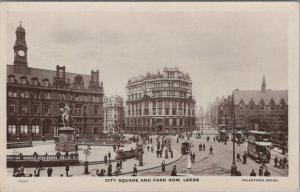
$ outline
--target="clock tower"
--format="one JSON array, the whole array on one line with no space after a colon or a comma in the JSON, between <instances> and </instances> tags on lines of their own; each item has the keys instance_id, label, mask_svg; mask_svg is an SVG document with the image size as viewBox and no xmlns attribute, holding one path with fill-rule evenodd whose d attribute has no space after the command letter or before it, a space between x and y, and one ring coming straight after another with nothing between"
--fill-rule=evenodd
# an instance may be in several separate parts
<instances>
[{"instance_id":1,"label":"clock tower","mask_svg":"<svg viewBox=\"0 0 300 192\"><path fill-rule=\"evenodd\" d=\"M29 70L27 62L27 47L25 37L25 30L22 26L20 21L20 26L17 28L16 33L16 39L14 47L13 46L14 52L14 73L23 74L29 74Z\"/></svg>"}]
</instances>

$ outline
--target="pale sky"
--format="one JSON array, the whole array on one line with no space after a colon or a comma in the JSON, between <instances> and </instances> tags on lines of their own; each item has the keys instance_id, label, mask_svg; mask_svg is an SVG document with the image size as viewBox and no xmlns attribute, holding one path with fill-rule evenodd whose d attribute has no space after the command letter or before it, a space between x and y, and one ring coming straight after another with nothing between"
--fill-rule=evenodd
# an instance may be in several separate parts
<instances>
[{"instance_id":1,"label":"pale sky","mask_svg":"<svg viewBox=\"0 0 300 192\"><path fill-rule=\"evenodd\" d=\"M288 89L288 55L287 16L285 12L275 11L217 11L213 9L203 11L203 9L188 11L183 10L179 11L157 10L140 11L136 5L135 11L125 11L119 7L120 11L96 11L90 12L86 10L78 12L70 11L29 11L21 12L16 10L7 13L7 59L9 64L13 64L13 47L15 39L15 31L21 20L26 32L26 38L28 49L28 63L30 67L55 70L57 65L65 65L68 72L89 74L92 69L100 71L100 80L103 81L105 94L109 96L117 94L125 97L125 87L129 78L141 75L145 75L148 71L156 73L158 69L162 70L164 66L178 66L180 70L189 74L193 82L193 94L196 98L197 106L203 106L205 110L209 102L214 100L218 96L226 96L231 93L233 89L248 90L260 89L263 75L265 73L267 88L274 89Z\"/></svg>"}]
</instances>

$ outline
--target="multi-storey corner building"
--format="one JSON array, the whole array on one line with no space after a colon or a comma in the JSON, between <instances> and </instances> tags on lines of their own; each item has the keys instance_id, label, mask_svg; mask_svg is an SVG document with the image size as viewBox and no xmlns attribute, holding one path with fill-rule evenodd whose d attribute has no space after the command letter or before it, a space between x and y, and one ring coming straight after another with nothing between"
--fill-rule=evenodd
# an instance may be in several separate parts
<instances>
[{"instance_id":1,"label":"multi-storey corner building","mask_svg":"<svg viewBox=\"0 0 300 192\"><path fill-rule=\"evenodd\" d=\"M195 129L195 101L192 94L192 82L188 74L181 72L177 67L173 68L167 68L166 66L161 74L158 70L157 74L152 74L148 72L146 76L141 76L137 78L133 78L128 81L126 88L127 99L126 102L126 107L125 128L126 132L141 132L164 133L175 133L191 131Z\"/></svg>"},{"instance_id":2,"label":"multi-storey corner building","mask_svg":"<svg viewBox=\"0 0 300 192\"><path fill-rule=\"evenodd\" d=\"M109 97L104 97L104 103L103 107L104 111L104 132L107 133L119 133L124 131L125 123L124 116L124 111L123 98L119 96L113 96Z\"/></svg>"},{"instance_id":3,"label":"multi-storey corner building","mask_svg":"<svg viewBox=\"0 0 300 192\"><path fill-rule=\"evenodd\" d=\"M103 128L103 84L99 80L99 71L91 71L91 75L85 75L66 72L65 66L61 67L57 65L56 71L34 68L29 67L27 61L27 46L25 38L25 29L20 25L16 31L16 39L14 47L14 61L13 65L7 65L7 138L9 142L18 139L28 139L30 135L34 139L39 139L43 136L50 138L57 134L57 129L63 126L60 115L63 111L63 107L67 105L70 107L73 118L72 126L77 129L78 133L94 134L102 132Z\"/></svg>"}]
</instances>

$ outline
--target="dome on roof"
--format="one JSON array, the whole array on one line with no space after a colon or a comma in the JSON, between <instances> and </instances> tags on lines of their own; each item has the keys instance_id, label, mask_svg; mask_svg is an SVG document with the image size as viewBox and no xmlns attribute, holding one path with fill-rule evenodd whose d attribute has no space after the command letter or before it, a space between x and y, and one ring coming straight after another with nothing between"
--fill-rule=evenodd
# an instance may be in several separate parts
<instances>
[{"instance_id":1,"label":"dome on roof","mask_svg":"<svg viewBox=\"0 0 300 192\"><path fill-rule=\"evenodd\" d=\"M20 25L17 29L16 32L20 32L25 33L25 29L21 26L21 23Z\"/></svg>"}]
</instances>

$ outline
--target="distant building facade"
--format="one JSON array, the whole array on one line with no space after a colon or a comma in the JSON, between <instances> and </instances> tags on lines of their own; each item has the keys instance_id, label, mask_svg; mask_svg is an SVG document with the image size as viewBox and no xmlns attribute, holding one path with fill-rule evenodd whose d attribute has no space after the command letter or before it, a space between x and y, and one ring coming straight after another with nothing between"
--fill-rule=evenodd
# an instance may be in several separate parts
<instances>
[{"instance_id":1,"label":"distant building facade","mask_svg":"<svg viewBox=\"0 0 300 192\"><path fill-rule=\"evenodd\" d=\"M241 127L248 130L257 129L267 129L270 131L281 131L286 132L288 128L288 90L267 90L265 78L264 76L260 90L239 90L237 89L232 92L232 94L227 97L217 98L216 101L211 104L208 111L210 122L213 126L227 125L232 127L233 119L233 114L235 117L236 127ZM262 126L270 126L268 128Z\"/></svg>"},{"instance_id":2,"label":"distant building facade","mask_svg":"<svg viewBox=\"0 0 300 192\"><path fill-rule=\"evenodd\" d=\"M123 98L119 96L112 96L110 97L104 97L104 103L103 107L104 111L104 132L107 133L119 133L123 132L125 126L125 122L124 117L125 119L124 110Z\"/></svg>"},{"instance_id":3,"label":"distant building facade","mask_svg":"<svg viewBox=\"0 0 300 192\"><path fill-rule=\"evenodd\" d=\"M92 134L101 133L103 129L103 84L99 80L99 71L91 71L91 75L85 75L66 72L65 66L56 66L56 71L34 68L29 67L27 61L27 46L25 38L25 29L20 25L16 31L16 39L14 47L14 61L13 65L7 65L7 137L8 141L15 141L17 138L21 140L30 138L35 139L39 139L43 136L51 138L57 134L57 129L63 126L61 115L63 111L63 107L67 105L71 108L71 113L73 118L72 125L77 131L77 133L86 134Z\"/></svg>"},{"instance_id":4,"label":"distant building facade","mask_svg":"<svg viewBox=\"0 0 300 192\"><path fill-rule=\"evenodd\" d=\"M157 74L152 74L148 72L146 76L141 76L137 78L133 78L128 81L126 88L126 92L127 96L126 103L125 132L135 132L170 133L174 133L185 132L194 130L196 125L195 120L195 101L192 94L192 82L188 74L184 73L177 68L168 68L166 66L161 74L158 70Z\"/></svg>"},{"instance_id":5,"label":"distant building facade","mask_svg":"<svg viewBox=\"0 0 300 192\"><path fill-rule=\"evenodd\" d=\"M233 110L235 114L236 120L237 125L248 129L252 129L267 128L265 127L259 127L262 121L266 121L271 126L274 131L278 130L283 131L287 131L288 127L288 90L267 90L266 86L265 77L263 77L263 81L262 83L261 90L234 90L232 94Z\"/></svg>"}]
</instances>

